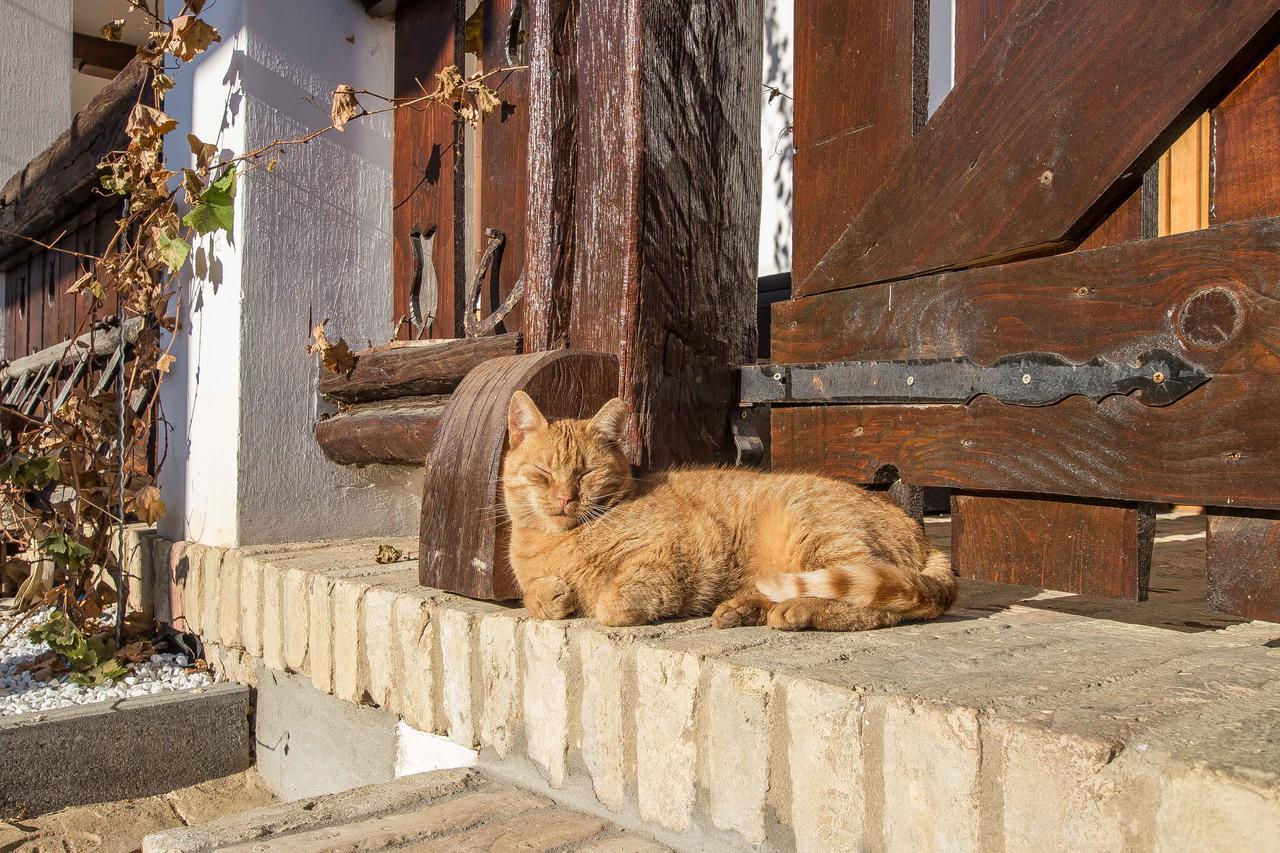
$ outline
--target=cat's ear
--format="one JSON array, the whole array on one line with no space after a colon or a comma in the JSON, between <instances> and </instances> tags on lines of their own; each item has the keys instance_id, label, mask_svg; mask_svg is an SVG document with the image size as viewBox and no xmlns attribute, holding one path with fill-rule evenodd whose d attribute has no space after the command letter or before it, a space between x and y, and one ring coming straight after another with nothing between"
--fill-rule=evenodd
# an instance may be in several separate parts
<instances>
[{"instance_id":1,"label":"cat's ear","mask_svg":"<svg viewBox=\"0 0 1280 853\"><path fill-rule=\"evenodd\" d=\"M620 398L613 398L603 405L590 422L590 428L610 443L619 443L621 439L621 434L629 412L629 405Z\"/></svg>"},{"instance_id":2,"label":"cat's ear","mask_svg":"<svg viewBox=\"0 0 1280 853\"><path fill-rule=\"evenodd\" d=\"M525 392L516 390L509 403L508 416L509 444L513 449L530 435L547 427L548 423L534 402Z\"/></svg>"}]
</instances>

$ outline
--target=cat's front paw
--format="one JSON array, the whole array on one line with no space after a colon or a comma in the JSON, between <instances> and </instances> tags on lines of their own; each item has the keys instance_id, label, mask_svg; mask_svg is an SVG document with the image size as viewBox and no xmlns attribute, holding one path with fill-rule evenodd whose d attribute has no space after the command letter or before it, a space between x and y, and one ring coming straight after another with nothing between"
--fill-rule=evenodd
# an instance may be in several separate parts
<instances>
[{"instance_id":1,"label":"cat's front paw","mask_svg":"<svg viewBox=\"0 0 1280 853\"><path fill-rule=\"evenodd\" d=\"M716 628L726 628L763 625L773 605L772 601L762 595L754 594L735 597L722 603L717 607L712 616L712 625Z\"/></svg>"},{"instance_id":2,"label":"cat's front paw","mask_svg":"<svg viewBox=\"0 0 1280 853\"><path fill-rule=\"evenodd\" d=\"M530 582L524 592L523 603L534 618L546 620L557 620L571 618L577 609L577 597L572 587L562 578L555 576L538 577Z\"/></svg>"}]
</instances>

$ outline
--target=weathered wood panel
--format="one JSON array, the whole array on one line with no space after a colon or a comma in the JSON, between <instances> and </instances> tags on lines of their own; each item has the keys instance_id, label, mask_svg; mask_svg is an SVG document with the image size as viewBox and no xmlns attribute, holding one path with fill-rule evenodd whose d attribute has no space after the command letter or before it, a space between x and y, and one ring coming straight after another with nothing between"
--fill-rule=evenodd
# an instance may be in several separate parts
<instances>
[{"instance_id":1,"label":"weathered wood panel","mask_svg":"<svg viewBox=\"0 0 1280 853\"><path fill-rule=\"evenodd\" d=\"M409 323L411 290L415 269L415 256L410 234L416 230L431 234L431 262L434 273L424 272L424 291L432 276L437 283L437 313L427 337L448 338L462 336L462 316L457 307L462 304L465 279L465 253L459 250L460 233L456 186L462 180L461 131L455 128L450 111L428 104L419 109L402 109L395 112L392 209L393 283L393 319L406 318L400 337L410 338ZM455 4L418 0L400 3L396 10L394 96L410 97L422 94L420 84L430 90L434 86L436 72L463 60L454 53L458 36ZM427 303L425 292L419 303Z\"/></svg>"},{"instance_id":2,"label":"weathered wood panel","mask_svg":"<svg viewBox=\"0 0 1280 853\"><path fill-rule=\"evenodd\" d=\"M376 348L357 353L355 368L348 374L322 373L318 387L323 396L346 403L362 402L408 396L443 394L455 388L467 373L489 359L516 354L520 351L520 336L517 332L504 335L417 343Z\"/></svg>"},{"instance_id":3,"label":"weathered wood panel","mask_svg":"<svg viewBox=\"0 0 1280 853\"><path fill-rule=\"evenodd\" d=\"M577 0L530 0L528 7L529 90L528 192L525 249L525 294L522 326L528 351L541 351L567 345L571 312L574 251L577 238L575 230L575 181L577 152L577 93L576 52Z\"/></svg>"},{"instance_id":4,"label":"weathered wood panel","mask_svg":"<svg viewBox=\"0 0 1280 853\"><path fill-rule=\"evenodd\" d=\"M989 44L894 167L886 182L796 291L803 295L1070 248L1140 184L1142 173L1225 86L1230 85L1275 35L1278 14L1273 0L1195 0L1172 5L1152 0L1139 0L1119 5L1101 0L1051 0L1019 4L1006 18ZM1151 74L1153 59L1178 57Z\"/></svg>"},{"instance_id":5,"label":"weathered wood panel","mask_svg":"<svg viewBox=\"0 0 1280 853\"><path fill-rule=\"evenodd\" d=\"M1210 509L1207 541L1208 603L1213 610L1252 619L1280 621L1280 513L1266 513Z\"/></svg>"},{"instance_id":6,"label":"weathered wood panel","mask_svg":"<svg viewBox=\"0 0 1280 853\"><path fill-rule=\"evenodd\" d=\"M1280 77L1280 48L1276 48L1211 114L1213 154L1211 223L1217 224L1274 215L1280 211Z\"/></svg>"},{"instance_id":7,"label":"weathered wood panel","mask_svg":"<svg viewBox=\"0 0 1280 853\"><path fill-rule=\"evenodd\" d=\"M511 395L518 389L527 392L549 418L587 417L617 393L617 359L603 354L558 350L490 360L469 374L451 397L435 435L426 464L421 526L419 577L423 585L477 598L504 600L519 598L520 590L507 561L509 531L501 517L501 464L506 448L507 409Z\"/></svg>"},{"instance_id":8,"label":"weathered wood panel","mask_svg":"<svg viewBox=\"0 0 1280 853\"><path fill-rule=\"evenodd\" d=\"M795 9L795 113L793 133L797 150L793 181L793 276L802 281L884 179L890 168L910 143L914 127L927 103L927 93L920 90L914 72L914 58L918 54L916 16L927 17L927 5L913 0L887 0L851 3L846 0L798 0Z\"/></svg>"},{"instance_id":9,"label":"weathered wood panel","mask_svg":"<svg viewBox=\"0 0 1280 853\"><path fill-rule=\"evenodd\" d=\"M40 238L57 229L88 204L101 198L93 192L99 185L97 165L106 154L128 143L124 130L130 110L136 102L147 75L146 67L134 62L109 84L72 120L72 126L21 171L9 178L0 191L0 259L32 246L24 236Z\"/></svg>"},{"instance_id":10,"label":"weathered wood panel","mask_svg":"<svg viewBox=\"0 0 1280 853\"><path fill-rule=\"evenodd\" d=\"M1155 523L1152 506L1067 499L1038 495L984 495L952 494L952 563L962 577L1132 600L1146 600Z\"/></svg>"},{"instance_id":11,"label":"weathered wood panel","mask_svg":"<svg viewBox=\"0 0 1280 853\"><path fill-rule=\"evenodd\" d=\"M666 0L612 0L583 6L578 11L576 158L574 197L575 237L569 344L577 349L619 353L622 392L633 408L625 439L635 462L644 467L729 458L728 419L736 401L736 378L730 367L755 358L755 287L760 189L759 134L761 19L758 5Z\"/></svg>"},{"instance_id":12,"label":"weathered wood panel","mask_svg":"<svg viewBox=\"0 0 1280 853\"><path fill-rule=\"evenodd\" d=\"M1158 239L980 269L955 272L810 297L779 305L775 310L773 352L777 362L967 357L987 365L1003 356L1026 351L1049 351L1080 362L1097 355L1127 359L1161 346L1208 370L1216 377L1280 375L1280 219L1267 219L1222 226Z\"/></svg>"},{"instance_id":13,"label":"weathered wood panel","mask_svg":"<svg viewBox=\"0 0 1280 853\"><path fill-rule=\"evenodd\" d=\"M503 103L479 125L478 194L478 230L493 228L500 230L506 238L500 255L494 263L481 290L481 316L488 316L509 294L522 274L525 262L529 117L528 108L529 70L518 70L495 76L489 81ZM513 8L524 14L524 0L485 0L482 65L487 72L507 66L508 34ZM522 328L523 306L519 301L501 324L502 331L518 331ZM521 48L517 44L514 58L518 59Z\"/></svg>"},{"instance_id":14,"label":"weathered wood panel","mask_svg":"<svg viewBox=\"0 0 1280 853\"><path fill-rule=\"evenodd\" d=\"M314 433L320 448L331 461L344 465L397 464L420 464L425 461L448 398L441 396L427 397L407 397L364 404L319 421L315 424Z\"/></svg>"}]
</instances>

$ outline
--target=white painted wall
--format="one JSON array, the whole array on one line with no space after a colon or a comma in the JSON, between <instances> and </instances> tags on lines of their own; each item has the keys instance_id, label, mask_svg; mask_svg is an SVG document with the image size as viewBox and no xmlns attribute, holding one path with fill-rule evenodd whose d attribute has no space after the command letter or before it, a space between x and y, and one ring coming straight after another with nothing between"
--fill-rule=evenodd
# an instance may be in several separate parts
<instances>
[{"instance_id":1,"label":"white painted wall","mask_svg":"<svg viewBox=\"0 0 1280 853\"><path fill-rule=\"evenodd\" d=\"M767 91L762 89L761 141L762 159L762 203L760 227L758 276L763 276L790 271L792 263L791 258L792 178L794 146L791 130L794 103L791 97L776 97L770 104ZM788 96L794 96L794 0L764 0L763 53L763 84L775 87Z\"/></svg>"},{"instance_id":2,"label":"white painted wall","mask_svg":"<svg viewBox=\"0 0 1280 853\"><path fill-rule=\"evenodd\" d=\"M166 535L221 545L244 545L332 536L403 534L416 530L420 493L413 475L386 469L361 472L328 463L311 436L317 409L315 358L305 353L309 322L329 317L331 330L346 337L354 348L389 338L391 307L391 121L384 116L284 153L275 172L255 171L239 183L234 237L198 249L197 274L184 291L184 323L175 351L182 369L165 384L161 402L172 428L160 487L170 511L162 526ZM366 16L354 0L221 0L206 12L223 34L223 44L182 72L165 108L200 137L240 153L326 124L330 94L339 82L384 93L392 88L392 25Z\"/></svg>"},{"instance_id":3,"label":"white painted wall","mask_svg":"<svg viewBox=\"0 0 1280 853\"><path fill-rule=\"evenodd\" d=\"M0 0L0 117L0 185L43 150L69 126L72 115L70 105L72 0Z\"/></svg>"}]
</instances>

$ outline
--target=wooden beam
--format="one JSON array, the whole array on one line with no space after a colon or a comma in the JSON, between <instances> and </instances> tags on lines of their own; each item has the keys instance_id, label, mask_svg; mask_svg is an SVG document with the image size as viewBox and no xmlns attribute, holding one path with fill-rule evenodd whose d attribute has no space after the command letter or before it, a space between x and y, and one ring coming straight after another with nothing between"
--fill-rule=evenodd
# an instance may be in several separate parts
<instances>
[{"instance_id":1,"label":"wooden beam","mask_svg":"<svg viewBox=\"0 0 1280 853\"><path fill-rule=\"evenodd\" d=\"M445 396L408 397L363 404L319 421L314 426L315 437L321 449L330 461L343 465L396 464L400 465L421 464L425 461L447 401Z\"/></svg>"},{"instance_id":2,"label":"wooden beam","mask_svg":"<svg viewBox=\"0 0 1280 853\"><path fill-rule=\"evenodd\" d=\"M493 359L471 371L452 395L436 430L425 468L424 496L420 532L420 579L423 585L473 597L497 600L517 599L521 592L507 562L507 525L497 523L501 498L501 467L506 448L507 409L511 395L518 389L530 394L544 413L551 418L587 418L617 392L618 367L614 356L565 350Z\"/></svg>"},{"instance_id":3,"label":"wooden beam","mask_svg":"<svg viewBox=\"0 0 1280 853\"><path fill-rule=\"evenodd\" d=\"M922 54L927 58L927 44L919 43L929 30L916 26L917 19L927 19L929 4L911 0L885 0L873 3L851 3L846 0L797 0L795 11L795 93L794 141L798 154L794 163L793 238L793 278L802 281L883 180L892 165L908 146L917 122L923 120L928 94L915 70Z\"/></svg>"},{"instance_id":4,"label":"wooden beam","mask_svg":"<svg viewBox=\"0 0 1280 853\"><path fill-rule=\"evenodd\" d=\"M1048 0L1017 5L1007 16L985 50L919 134L878 191L796 291L804 296L876 282L1060 251L1071 248L1137 187L1146 168L1205 108L1255 62L1275 37L1280 18L1274 0L1192 0L1172 5L1156 0L1136 0L1118 6L1106 0Z\"/></svg>"},{"instance_id":5,"label":"wooden beam","mask_svg":"<svg viewBox=\"0 0 1280 853\"><path fill-rule=\"evenodd\" d=\"M119 346L121 335L121 326L112 328L86 332L72 342L64 341L47 347L33 354L16 359L0 371L0 381L40 370L55 362L64 366L77 362L87 350L92 349L94 357L104 357L115 351ZM125 320L123 330L126 346L130 346L139 338L143 325L143 318L132 317Z\"/></svg>"},{"instance_id":6,"label":"wooden beam","mask_svg":"<svg viewBox=\"0 0 1280 853\"><path fill-rule=\"evenodd\" d=\"M1207 544L1208 602L1212 609L1245 618L1280 622L1280 513L1267 513L1213 509L1209 512Z\"/></svg>"},{"instance_id":7,"label":"wooden beam","mask_svg":"<svg viewBox=\"0 0 1280 853\"><path fill-rule=\"evenodd\" d=\"M137 46L122 42L109 40L96 36L79 32L73 32L72 46L73 52L73 62L78 66L88 66L109 71L109 77L113 77L133 60L137 52Z\"/></svg>"},{"instance_id":8,"label":"wooden beam","mask_svg":"<svg viewBox=\"0 0 1280 853\"><path fill-rule=\"evenodd\" d=\"M952 563L961 577L1131 600L1146 600L1156 520L1152 506L1058 498L1044 495L999 495L956 493L952 495Z\"/></svg>"},{"instance_id":9,"label":"wooden beam","mask_svg":"<svg viewBox=\"0 0 1280 853\"><path fill-rule=\"evenodd\" d=\"M22 170L11 177L0 191L0 269L5 258L32 245L28 237L44 238L61 223L100 199L93 191L99 187L98 164L108 152L125 147L128 141L124 131L129 114L147 77L147 66L134 62L109 83L72 121L72 126Z\"/></svg>"},{"instance_id":10,"label":"wooden beam","mask_svg":"<svg viewBox=\"0 0 1280 853\"><path fill-rule=\"evenodd\" d=\"M504 335L394 344L357 353L355 367L349 374L322 373L319 383L320 393L325 397L345 403L355 403L409 396L445 394L457 386L468 372L489 359L519 353L521 337L517 332Z\"/></svg>"}]
</instances>

